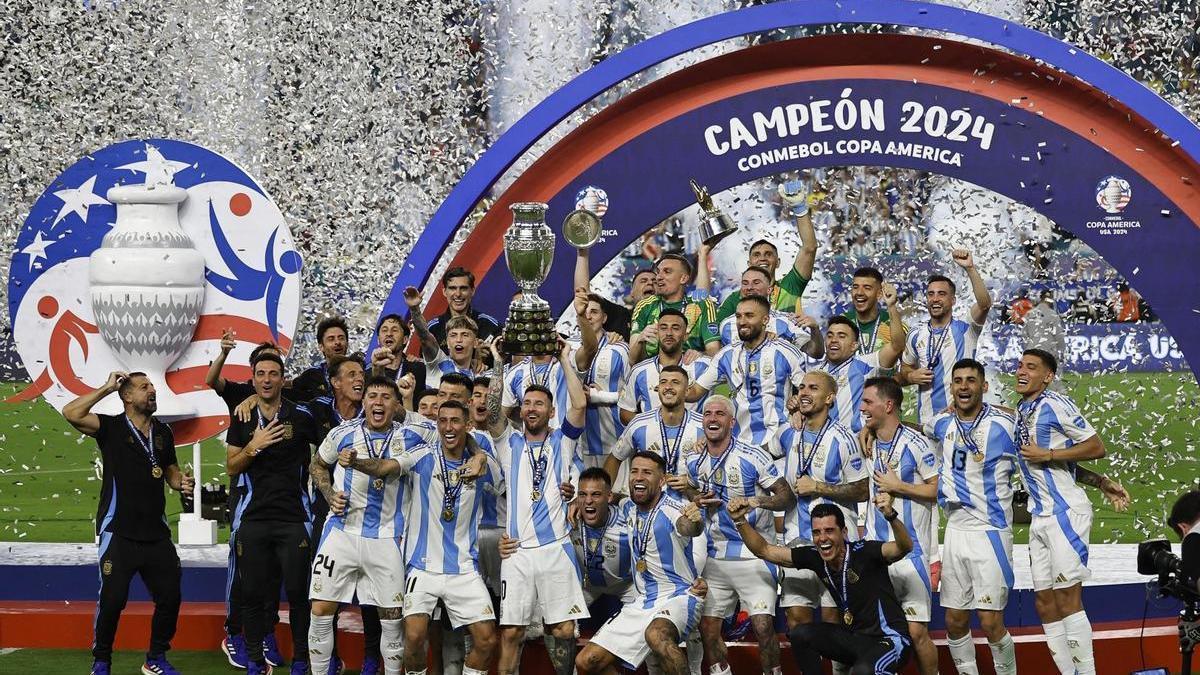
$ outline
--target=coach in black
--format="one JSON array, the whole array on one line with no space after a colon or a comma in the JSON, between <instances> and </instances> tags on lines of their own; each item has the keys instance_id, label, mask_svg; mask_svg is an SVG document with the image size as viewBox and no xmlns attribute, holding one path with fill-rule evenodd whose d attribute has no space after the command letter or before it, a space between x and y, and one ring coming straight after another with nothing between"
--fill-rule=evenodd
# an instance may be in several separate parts
<instances>
[{"instance_id":1,"label":"coach in black","mask_svg":"<svg viewBox=\"0 0 1200 675\"><path fill-rule=\"evenodd\" d=\"M144 373L111 373L104 386L67 404L63 410L64 417L79 431L95 438L103 459L102 489L97 516L101 586L95 624L92 675L110 675L112 645L133 575L140 574L154 601L150 645L142 671L148 675L174 675L178 673L165 658L176 629L181 600L181 567L165 517L164 484L189 496L193 491L193 479L178 468L171 427L152 418L157 408L154 386ZM90 412L97 402L117 391L125 410L123 415L101 415Z\"/></svg>"},{"instance_id":2,"label":"coach in black","mask_svg":"<svg viewBox=\"0 0 1200 675\"><path fill-rule=\"evenodd\" d=\"M745 519L751 509L749 500L738 498L731 500L728 509L747 547L759 558L781 565L815 572L831 593L843 615L843 624L815 623L798 625L789 635L793 656L802 675L821 675L821 656L851 666L850 675L868 675L880 673L898 673L910 656L912 648L905 615L898 601L888 573L888 566L906 556L913 548L907 529L891 505L892 496L880 492L874 502L890 525L894 542L865 541L847 542L845 520L840 508L832 504L818 504L811 512L813 546L790 548L768 544Z\"/></svg>"},{"instance_id":3,"label":"coach in black","mask_svg":"<svg viewBox=\"0 0 1200 675\"><path fill-rule=\"evenodd\" d=\"M263 607L268 593L279 592L271 580L282 578L288 599L291 634L294 648L292 672L303 672L307 665L307 643L309 616L308 589L311 550L310 533L312 516L307 488L307 470L313 445L318 443L316 424L307 407L282 399L283 363L279 355L263 351L250 366L258 401L249 421L232 420L227 436L227 472L243 475L245 493L236 516L240 522L236 547L243 592L243 628L245 633L249 674L266 672L263 650L264 629Z\"/></svg>"}]
</instances>

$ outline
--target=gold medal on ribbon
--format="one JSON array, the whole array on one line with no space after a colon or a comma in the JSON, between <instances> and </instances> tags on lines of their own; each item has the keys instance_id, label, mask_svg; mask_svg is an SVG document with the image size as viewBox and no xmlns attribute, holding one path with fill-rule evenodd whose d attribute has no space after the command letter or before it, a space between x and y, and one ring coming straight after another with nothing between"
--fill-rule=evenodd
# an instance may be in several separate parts
<instances>
[{"instance_id":1,"label":"gold medal on ribbon","mask_svg":"<svg viewBox=\"0 0 1200 675\"><path fill-rule=\"evenodd\" d=\"M458 472L452 472L447 475L447 481L450 486L456 486L460 483L461 477Z\"/></svg>"},{"instance_id":2,"label":"gold medal on ribbon","mask_svg":"<svg viewBox=\"0 0 1200 675\"><path fill-rule=\"evenodd\" d=\"M853 622L853 614L849 611L845 611L843 617L843 621L846 626L850 626Z\"/></svg>"},{"instance_id":3,"label":"gold medal on ribbon","mask_svg":"<svg viewBox=\"0 0 1200 675\"><path fill-rule=\"evenodd\" d=\"M973 459L977 462L983 462L985 458L985 454L982 452L976 452L972 454Z\"/></svg>"},{"instance_id":4,"label":"gold medal on ribbon","mask_svg":"<svg viewBox=\"0 0 1200 675\"><path fill-rule=\"evenodd\" d=\"M153 466L151 472L152 478L158 479L162 477L163 473L162 469L158 466Z\"/></svg>"},{"instance_id":5,"label":"gold medal on ribbon","mask_svg":"<svg viewBox=\"0 0 1200 675\"><path fill-rule=\"evenodd\" d=\"M638 572L644 573L647 569L647 562L643 559L639 559L636 563L636 568Z\"/></svg>"},{"instance_id":6,"label":"gold medal on ribbon","mask_svg":"<svg viewBox=\"0 0 1200 675\"><path fill-rule=\"evenodd\" d=\"M531 491L530 496L531 501L536 502L541 500L542 494L540 490L535 488Z\"/></svg>"},{"instance_id":7,"label":"gold medal on ribbon","mask_svg":"<svg viewBox=\"0 0 1200 675\"><path fill-rule=\"evenodd\" d=\"M372 483L372 487L376 490L382 490L384 486L384 479L380 478L375 478Z\"/></svg>"},{"instance_id":8,"label":"gold medal on ribbon","mask_svg":"<svg viewBox=\"0 0 1200 675\"><path fill-rule=\"evenodd\" d=\"M447 522L449 522L453 520L455 516L455 511L449 507L443 509L442 514L442 519Z\"/></svg>"}]
</instances>

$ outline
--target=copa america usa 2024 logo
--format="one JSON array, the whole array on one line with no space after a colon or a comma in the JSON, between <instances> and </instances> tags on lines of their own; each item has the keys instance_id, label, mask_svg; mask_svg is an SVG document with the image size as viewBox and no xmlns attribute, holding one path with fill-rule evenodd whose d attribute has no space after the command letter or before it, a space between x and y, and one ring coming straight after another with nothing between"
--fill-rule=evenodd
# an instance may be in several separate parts
<instances>
[{"instance_id":1,"label":"copa america usa 2024 logo","mask_svg":"<svg viewBox=\"0 0 1200 675\"><path fill-rule=\"evenodd\" d=\"M156 386L159 416L172 422L178 445L217 435L229 425L225 403L203 383L209 362L216 356L223 331L233 329L239 343L227 361L225 377L249 377L248 357L255 344L271 340L286 352L291 346L299 313L301 260L280 209L256 181L225 157L195 144L156 139L123 141L82 158L56 178L38 198L22 228L11 261L9 312L16 347L33 383L8 401L30 400L40 395L57 409L102 385L112 370L145 370ZM122 407L113 395L96 408L97 413L118 413Z\"/></svg>"},{"instance_id":2,"label":"copa america usa 2024 logo","mask_svg":"<svg viewBox=\"0 0 1200 675\"><path fill-rule=\"evenodd\" d=\"M1096 200L1099 207L1109 214L1115 215L1121 213L1128 205L1132 196L1131 186L1127 180L1114 175L1110 175L1100 180L1096 188Z\"/></svg>"}]
</instances>

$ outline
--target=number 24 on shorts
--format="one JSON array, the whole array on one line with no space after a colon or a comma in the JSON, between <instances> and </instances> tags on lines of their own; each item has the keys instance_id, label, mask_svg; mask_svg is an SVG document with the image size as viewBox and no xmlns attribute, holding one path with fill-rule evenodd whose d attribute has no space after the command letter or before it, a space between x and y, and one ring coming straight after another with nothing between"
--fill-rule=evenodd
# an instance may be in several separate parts
<instances>
[{"instance_id":1,"label":"number 24 on shorts","mask_svg":"<svg viewBox=\"0 0 1200 675\"><path fill-rule=\"evenodd\" d=\"M334 562L331 557L324 554L318 554L315 559L313 569L312 571L313 575L320 575L323 568L328 576L332 578L334 566Z\"/></svg>"}]
</instances>

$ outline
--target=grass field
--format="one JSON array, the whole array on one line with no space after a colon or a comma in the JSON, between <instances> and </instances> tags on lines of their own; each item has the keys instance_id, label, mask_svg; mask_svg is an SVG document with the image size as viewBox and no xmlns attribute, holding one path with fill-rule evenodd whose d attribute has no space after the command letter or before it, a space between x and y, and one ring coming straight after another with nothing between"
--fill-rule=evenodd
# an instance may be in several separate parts
<instances>
[{"instance_id":1,"label":"grass field","mask_svg":"<svg viewBox=\"0 0 1200 675\"><path fill-rule=\"evenodd\" d=\"M1191 374L1111 374L1068 378L1070 391L1107 443L1108 456L1095 467L1122 481L1134 497L1130 511L1117 515L1093 493L1097 511L1092 542L1137 542L1151 536L1166 536L1161 524L1173 498L1200 477L1200 460L1196 412L1200 407L1200 388ZM91 542L99 487L93 464L97 454L94 442L73 431L53 408L40 401L23 404L0 404L0 541ZM203 444L204 480L224 480L224 449L214 439ZM168 518L174 525L181 507L177 495L168 497ZM24 385L0 384L0 395L6 397ZM181 449L180 462L190 464L190 449ZM1018 528L1016 540L1023 543L1026 534ZM222 540L227 539L227 529L221 529Z\"/></svg>"},{"instance_id":2,"label":"grass field","mask_svg":"<svg viewBox=\"0 0 1200 675\"><path fill-rule=\"evenodd\" d=\"M31 673L40 672L63 673L85 673L92 660L90 652L83 650L22 649L4 653L0 649L0 673ZM225 675L241 672L231 667L220 652L214 650L209 652L189 651L170 651L167 657L176 668L187 675ZM138 673L145 657L143 652L119 651L114 653L111 672L115 675L132 675ZM275 669L275 673L285 674L289 671L286 667ZM358 670L347 670L346 674L357 674Z\"/></svg>"}]
</instances>

